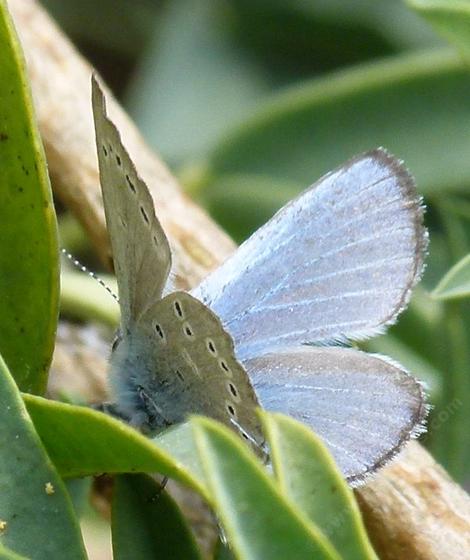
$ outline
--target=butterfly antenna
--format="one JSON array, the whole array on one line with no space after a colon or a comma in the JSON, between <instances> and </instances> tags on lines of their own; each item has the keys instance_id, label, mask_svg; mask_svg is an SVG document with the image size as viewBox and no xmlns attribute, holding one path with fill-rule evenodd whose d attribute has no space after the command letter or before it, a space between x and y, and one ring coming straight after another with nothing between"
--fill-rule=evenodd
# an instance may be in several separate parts
<instances>
[{"instance_id":1,"label":"butterfly antenna","mask_svg":"<svg viewBox=\"0 0 470 560\"><path fill-rule=\"evenodd\" d=\"M99 283L113 298L117 302L119 302L117 295L110 289L100 277L90 270L79 261L70 253L66 249L62 248L61 251L72 263L76 267L80 270L85 273Z\"/></svg>"}]
</instances>

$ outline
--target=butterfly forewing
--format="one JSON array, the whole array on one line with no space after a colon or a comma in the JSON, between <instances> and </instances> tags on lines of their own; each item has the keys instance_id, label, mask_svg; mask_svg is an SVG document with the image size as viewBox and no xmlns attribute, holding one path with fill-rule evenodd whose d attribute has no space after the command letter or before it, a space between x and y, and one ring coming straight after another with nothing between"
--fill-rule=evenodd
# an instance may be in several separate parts
<instances>
[{"instance_id":1,"label":"butterfly forewing","mask_svg":"<svg viewBox=\"0 0 470 560\"><path fill-rule=\"evenodd\" d=\"M305 423L323 438L345 476L351 483L358 482L391 459L410 438L420 433L427 411L422 386L399 366L380 356L372 355L350 348L300 347L261 356L247 361L246 365L262 405L267 409L287 414Z\"/></svg>"},{"instance_id":2,"label":"butterfly forewing","mask_svg":"<svg viewBox=\"0 0 470 560\"><path fill-rule=\"evenodd\" d=\"M119 133L114 125L107 117L104 96L94 77L92 83L92 95L100 176L106 219L113 255L114 265L118 283L123 331L127 329L131 323L138 321L147 308L161 297L171 266L171 254L169 244L161 226L156 217L152 198L146 186L139 177L131 160L121 141Z\"/></svg>"},{"instance_id":3,"label":"butterfly forewing","mask_svg":"<svg viewBox=\"0 0 470 560\"><path fill-rule=\"evenodd\" d=\"M106 115L104 97L98 83L93 79L93 107L101 181L106 217L119 289L122 324L121 333L111 358L111 381L120 414L136 426L149 433L175 423L183 422L191 412L211 416L225 423L253 442L261 444L263 439L259 422L256 415L257 398L245 371L235 357L232 338L224 331L219 320L209 308L186 293L175 292L162 299L162 293L170 271L171 257L168 241L155 215L152 198L145 184L139 177L114 125Z\"/></svg>"},{"instance_id":4,"label":"butterfly forewing","mask_svg":"<svg viewBox=\"0 0 470 560\"><path fill-rule=\"evenodd\" d=\"M411 290L421 273L426 244L426 235L422 223L423 213L412 178L400 162L381 148L355 158L325 177L277 213L269 222L250 237L226 263L207 278L193 293L215 311L234 338L239 358L243 360L276 348L297 343L339 341L348 338L357 339L373 334L392 322L407 303Z\"/></svg>"}]
</instances>

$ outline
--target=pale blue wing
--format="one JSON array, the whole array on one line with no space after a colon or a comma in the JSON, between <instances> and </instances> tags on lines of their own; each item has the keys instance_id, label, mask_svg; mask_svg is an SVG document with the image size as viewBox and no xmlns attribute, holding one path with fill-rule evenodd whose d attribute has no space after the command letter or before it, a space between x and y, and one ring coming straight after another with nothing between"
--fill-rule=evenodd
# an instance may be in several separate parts
<instances>
[{"instance_id":1,"label":"pale blue wing","mask_svg":"<svg viewBox=\"0 0 470 560\"><path fill-rule=\"evenodd\" d=\"M398 365L385 358L348 348L308 347L304 346L250 359L244 363L263 407L269 410L287 414L311 427L325 442L348 481L352 483L359 482L393 457L410 438L421 433L427 410L422 386Z\"/></svg>"},{"instance_id":2,"label":"pale blue wing","mask_svg":"<svg viewBox=\"0 0 470 560\"><path fill-rule=\"evenodd\" d=\"M209 276L193 293L216 312L235 340L238 357L244 359L278 347L309 342L323 342L363 338L379 331L394 320L407 303L412 288L420 276L426 245L426 233L423 227L423 210L411 176L399 161L381 148L357 157L326 176L282 209L264 226L251 236L225 264Z\"/></svg>"}]
</instances>

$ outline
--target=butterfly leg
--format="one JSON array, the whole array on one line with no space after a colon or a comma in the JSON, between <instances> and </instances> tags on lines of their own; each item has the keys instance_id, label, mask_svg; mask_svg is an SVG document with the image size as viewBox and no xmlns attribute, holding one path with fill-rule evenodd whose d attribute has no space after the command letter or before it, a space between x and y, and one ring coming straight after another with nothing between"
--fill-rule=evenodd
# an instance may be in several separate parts
<instances>
[{"instance_id":1,"label":"butterfly leg","mask_svg":"<svg viewBox=\"0 0 470 560\"><path fill-rule=\"evenodd\" d=\"M160 486L159 488L148 500L149 503L153 503L157 502L165 488L169 480L167 476L164 476L160 481Z\"/></svg>"},{"instance_id":2,"label":"butterfly leg","mask_svg":"<svg viewBox=\"0 0 470 560\"><path fill-rule=\"evenodd\" d=\"M116 403L106 402L99 403L93 404L92 403L91 408L109 415L115 418L119 419L128 423L130 420L129 416L123 413L122 411Z\"/></svg>"},{"instance_id":3,"label":"butterfly leg","mask_svg":"<svg viewBox=\"0 0 470 560\"><path fill-rule=\"evenodd\" d=\"M140 401L143 406L142 410L137 415L131 419L131 424L139 428L144 433L148 435L156 432L165 427L168 427L173 424L165 418L160 407L155 402L142 386L138 385L136 388Z\"/></svg>"}]
</instances>

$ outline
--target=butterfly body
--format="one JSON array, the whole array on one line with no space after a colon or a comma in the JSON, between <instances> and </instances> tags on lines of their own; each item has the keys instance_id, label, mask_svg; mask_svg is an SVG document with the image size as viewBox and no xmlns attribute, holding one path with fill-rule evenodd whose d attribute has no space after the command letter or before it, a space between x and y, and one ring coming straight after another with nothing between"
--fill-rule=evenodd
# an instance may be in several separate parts
<instances>
[{"instance_id":1,"label":"butterfly body","mask_svg":"<svg viewBox=\"0 0 470 560\"><path fill-rule=\"evenodd\" d=\"M113 411L147 434L154 434L167 426L184 421L191 412L210 416L233 428L259 452L264 449L264 438L256 410L260 403L269 410L283 412L306 423L323 438L349 482L358 483L396 454L410 438L421 433L427 410L423 389L402 367L387 358L336 345L382 332L403 311L422 272L427 239L423 223L423 209L412 178L401 162L380 148L356 157L325 176L283 208L239 248L237 252L190 293L174 291L163 297L171 265L170 245L157 218L150 193L134 167L117 130L106 114L104 95L93 78L93 106L102 193L118 285L121 311L120 333L111 356L111 383L114 400Z\"/></svg>"}]
</instances>

